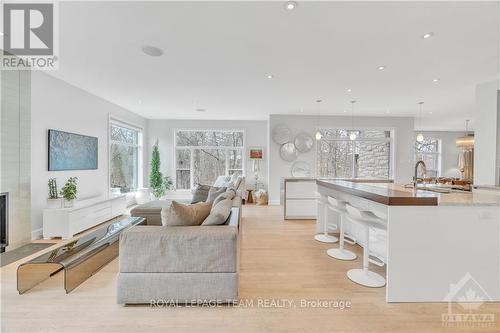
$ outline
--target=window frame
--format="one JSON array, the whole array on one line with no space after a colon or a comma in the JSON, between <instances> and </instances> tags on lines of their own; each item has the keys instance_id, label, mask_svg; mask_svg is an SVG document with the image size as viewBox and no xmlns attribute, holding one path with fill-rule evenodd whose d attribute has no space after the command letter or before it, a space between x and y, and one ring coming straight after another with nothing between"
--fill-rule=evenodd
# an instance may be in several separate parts
<instances>
[{"instance_id":1,"label":"window frame","mask_svg":"<svg viewBox=\"0 0 500 333\"><path fill-rule=\"evenodd\" d=\"M225 151L225 175L228 176L230 170L241 170L242 176L245 176L246 164L246 130L239 128L174 128L173 135L173 141L174 145L173 147L172 172L173 176L172 178L176 188L176 191L180 192L184 191L188 192L194 185L194 151L198 149L203 149L207 150L220 149ZM181 131L200 132L241 132L243 135L243 142L241 147L225 146L177 146L177 133ZM177 189L177 170L188 170L186 169L177 169L177 149L185 149L190 151L190 189ZM241 150L242 158L242 169L229 169L229 158L228 150Z\"/></svg>"},{"instance_id":2,"label":"window frame","mask_svg":"<svg viewBox=\"0 0 500 333\"><path fill-rule=\"evenodd\" d=\"M136 124L131 123L125 120L118 117L112 115L108 115L107 137L108 173L108 185L109 197L111 194L111 144L119 144L124 146L133 147L137 147L137 189L123 194L135 194L137 190L143 187L144 177L144 164L143 166L144 158L144 128ZM137 144L130 144L117 141L111 139L111 129L112 125L121 127L138 132Z\"/></svg>"},{"instance_id":3,"label":"window frame","mask_svg":"<svg viewBox=\"0 0 500 333\"><path fill-rule=\"evenodd\" d=\"M437 151L435 152L421 152L417 151L417 146L416 146L418 142L415 139L413 148L414 152L414 163L415 163L420 159L417 159L417 155L420 154L423 156L422 160L425 160L424 156L437 156L437 170L427 168L427 171L435 171L436 173L436 177L441 177L442 175L442 139L433 137L430 137L426 140L431 141L436 141L437 143Z\"/></svg>"},{"instance_id":4,"label":"window frame","mask_svg":"<svg viewBox=\"0 0 500 333\"><path fill-rule=\"evenodd\" d=\"M396 131L394 128L381 127L345 126L337 126L333 127L330 126L326 127L317 127L315 131L330 130L344 130L349 132L354 131L361 131L359 132L368 131L385 131L390 132L390 138L357 138L354 140L350 140L349 137L343 138L336 138L327 140L323 138L317 141L315 159L317 177L323 179L343 179L341 178L324 178L320 175L319 164L319 152L320 146L319 142L323 141L334 142L346 142L350 143L361 142L389 142L389 174L387 179L391 180L396 177L395 173L396 151L395 145ZM351 164L353 173L355 169L355 160L354 145ZM369 179L367 178L354 178L354 174L351 175L350 179Z\"/></svg>"}]
</instances>

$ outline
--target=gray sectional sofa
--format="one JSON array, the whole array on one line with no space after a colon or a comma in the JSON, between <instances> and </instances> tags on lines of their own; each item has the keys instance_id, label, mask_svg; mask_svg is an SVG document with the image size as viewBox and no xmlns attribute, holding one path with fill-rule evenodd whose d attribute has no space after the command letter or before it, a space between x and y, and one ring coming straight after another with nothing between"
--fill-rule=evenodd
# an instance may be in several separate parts
<instances>
[{"instance_id":1,"label":"gray sectional sofa","mask_svg":"<svg viewBox=\"0 0 500 333\"><path fill-rule=\"evenodd\" d=\"M225 224L216 226L167 227L151 225L135 227L121 234L120 243L119 269L117 287L117 303L122 304L136 304L160 302L190 303L204 301L233 302L238 296L239 262L239 238L241 211L241 198L236 197L233 201L231 212Z\"/></svg>"}]
</instances>

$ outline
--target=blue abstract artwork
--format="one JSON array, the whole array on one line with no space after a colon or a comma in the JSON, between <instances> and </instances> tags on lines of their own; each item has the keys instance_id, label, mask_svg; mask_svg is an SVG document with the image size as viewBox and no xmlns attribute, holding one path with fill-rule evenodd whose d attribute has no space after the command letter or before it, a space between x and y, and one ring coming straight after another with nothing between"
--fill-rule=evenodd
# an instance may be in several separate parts
<instances>
[{"instance_id":1,"label":"blue abstract artwork","mask_svg":"<svg viewBox=\"0 0 500 333\"><path fill-rule=\"evenodd\" d=\"M48 134L48 170L51 171L74 170L94 170L98 168L98 138L94 137L54 130L49 129Z\"/></svg>"}]
</instances>

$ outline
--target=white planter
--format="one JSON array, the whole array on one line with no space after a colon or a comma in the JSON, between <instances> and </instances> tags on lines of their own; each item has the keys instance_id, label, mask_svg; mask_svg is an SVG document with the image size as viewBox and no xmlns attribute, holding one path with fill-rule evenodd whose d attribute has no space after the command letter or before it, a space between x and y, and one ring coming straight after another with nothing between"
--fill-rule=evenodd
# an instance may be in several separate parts
<instances>
[{"instance_id":1,"label":"white planter","mask_svg":"<svg viewBox=\"0 0 500 333\"><path fill-rule=\"evenodd\" d=\"M62 208L62 198L58 198L56 199L47 199L48 207L50 209L55 209Z\"/></svg>"},{"instance_id":2,"label":"white planter","mask_svg":"<svg viewBox=\"0 0 500 333\"><path fill-rule=\"evenodd\" d=\"M137 192L135 197L137 205L138 204L143 204L149 202L151 197L150 198L150 193L148 188L140 188Z\"/></svg>"},{"instance_id":3,"label":"white planter","mask_svg":"<svg viewBox=\"0 0 500 333\"><path fill-rule=\"evenodd\" d=\"M64 208L72 208L74 205L74 200L68 200L64 199Z\"/></svg>"}]
</instances>

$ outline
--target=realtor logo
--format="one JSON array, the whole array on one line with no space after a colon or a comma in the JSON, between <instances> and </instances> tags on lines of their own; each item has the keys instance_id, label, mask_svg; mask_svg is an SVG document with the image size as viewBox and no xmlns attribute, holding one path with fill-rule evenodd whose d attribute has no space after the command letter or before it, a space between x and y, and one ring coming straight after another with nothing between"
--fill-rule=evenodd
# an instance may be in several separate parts
<instances>
[{"instance_id":1,"label":"realtor logo","mask_svg":"<svg viewBox=\"0 0 500 333\"><path fill-rule=\"evenodd\" d=\"M446 327L490 327L495 326L495 314L481 312L480 309L484 302L492 301L491 298L478 282L474 279L470 273L467 273L458 283L450 285L450 290L444 300L448 302L448 312L442 314L442 324Z\"/></svg>"},{"instance_id":2,"label":"realtor logo","mask_svg":"<svg viewBox=\"0 0 500 333\"><path fill-rule=\"evenodd\" d=\"M53 55L54 20L53 4L4 4L4 54L15 55Z\"/></svg>"},{"instance_id":3,"label":"realtor logo","mask_svg":"<svg viewBox=\"0 0 500 333\"><path fill-rule=\"evenodd\" d=\"M56 10L56 4L52 3L3 3L3 56L1 69L56 69L57 57L56 39L57 25L55 12Z\"/></svg>"}]
</instances>

